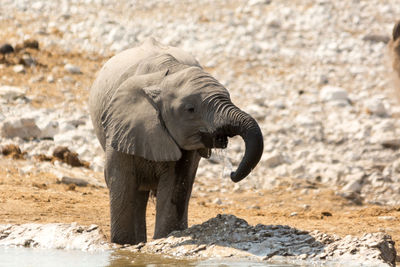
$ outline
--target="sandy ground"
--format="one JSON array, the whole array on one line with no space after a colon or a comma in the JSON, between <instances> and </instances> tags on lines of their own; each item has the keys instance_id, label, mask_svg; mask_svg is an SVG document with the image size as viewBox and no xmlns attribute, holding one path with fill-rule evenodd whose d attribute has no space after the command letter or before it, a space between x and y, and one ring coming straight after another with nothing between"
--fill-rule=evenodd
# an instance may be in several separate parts
<instances>
[{"instance_id":1,"label":"sandy ground","mask_svg":"<svg viewBox=\"0 0 400 267\"><path fill-rule=\"evenodd\" d=\"M281 224L305 230L318 230L331 234L344 236L349 234L359 236L365 233L382 231L392 236L396 244L396 249L400 252L400 207L368 205L357 205L339 196L329 188L321 184L295 184L289 178L287 183L275 189L228 193L210 192L205 195L194 192L190 203L189 218L189 225L201 223L221 213L229 213L245 219L251 224ZM57 183L57 179L53 174L41 173L26 175L20 175L19 166L28 164L25 159L15 160L9 157L0 156L0 223L24 223L77 222L84 225L97 224L102 228L107 237L109 237L109 217L108 192L106 188L90 186L82 187ZM12 69L24 52L9 56L0 69L0 78L3 84L30 87L26 94L33 99L32 104L37 107L56 106L65 100L65 91L71 92L73 97L69 101L72 109L74 105L83 105L87 102L88 91L97 71L106 59L101 56L75 53L66 54L55 49L50 51L26 49L37 60L38 66L34 68L26 68L26 73L15 73ZM56 80L66 75L63 67L66 61L80 66L83 74L72 76L79 83L48 83L45 78L51 74ZM147 222L149 240L152 235L154 226L155 204L156 199L149 200ZM217 198L224 198L225 205L218 205L213 201ZM33 83L32 78L37 79Z\"/></svg>"},{"instance_id":2,"label":"sandy ground","mask_svg":"<svg viewBox=\"0 0 400 267\"><path fill-rule=\"evenodd\" d=\"M361 236L365 233L382 231L391 235L396 243L396 249L400 252L400 207L368 205L357 206L338 196L331 190L321 185L309 185L308 194L304 194L304 189L299 189L289 183L273 190L266 190L254 192L244 192L228 193L210 192L204 197L199 197L195 191L190 203L189 216L189 225L201 223L218 214L230 213L245 219L251 224L286 225L304 230L318 230L331 234L336 234L340 236L351 235ZM83 225L98 224L109 238L109 219L108 190L104 188L91 186L81 187L62 184L57 183L57 179L53 174L41 173L24 176L19 175L18 167L23 164L23 160L14 160L7 158L1 158L0 169L0 223L24 223L77 222ZM153 233L155 209L155 199L151 199L148 204L147 220L148 230L148 238L151 239ZM213 203L214 199L223 197L228 199L229 205L219 205ZM385 216L390 216L391 220L384 220Z\"/></svg>"}]
</instances>

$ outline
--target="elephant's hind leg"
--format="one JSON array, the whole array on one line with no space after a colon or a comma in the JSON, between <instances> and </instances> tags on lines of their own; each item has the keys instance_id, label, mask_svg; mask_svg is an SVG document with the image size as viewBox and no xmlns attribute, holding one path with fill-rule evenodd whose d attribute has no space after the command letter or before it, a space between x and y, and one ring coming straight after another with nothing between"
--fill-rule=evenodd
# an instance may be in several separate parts
<instances>
[{"instance_id":1,"label":"elephant's hind leg","mask_svg":"<svg viewBox=\"0 0 400 267\"><path fill-rule=\"evenodd\" d=\"M149 191L139 191L135 181L132 156L114 151L107 151L106 159L105 174L106 180L109 190L110 199L111 225L111 241L120 244L136 244L142 242L146 242L146 208L149 195Z\"/></svg>"}]
</instances>

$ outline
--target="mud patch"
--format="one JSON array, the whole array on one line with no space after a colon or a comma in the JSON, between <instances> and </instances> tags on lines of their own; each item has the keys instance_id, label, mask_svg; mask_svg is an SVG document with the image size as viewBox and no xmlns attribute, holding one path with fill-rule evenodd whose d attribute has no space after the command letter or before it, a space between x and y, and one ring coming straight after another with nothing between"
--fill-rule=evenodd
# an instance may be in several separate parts
<instances>
[{"instance_id":1,"label":"mud patch","mask_svg":"<svg viewBox=\"0 0 400 267\"><path fill-rule=\"evenodd\" d=\"M26 152L22 152L19 146L13 144L9 144L4 146L1 148L1 153L2 155L10 157L14 159L24 159L27 153Z\"/></svg>"},{"instance_id":2,"label":"mud patch","mask_svg":"<svg viewBox=\"0 0 400 267\"><path fill-rule=\"evenodd\" d=\"M89 168L89 163L81 160L78 158L78 154L74 152L72 152L66 147L61 146L54 149L53 156L58 159L68 164L73 167L84 167Z\"/></svg>"},{"instance_id":3,"label":"mud patch","mask_svg":"<svg viewBox=\"0 0 400 267\"><path fill-rule=\"evenodd\" d=\"M360 237L347 236L343 238L327 235L318 231L309 232L281 225L267 225L259 224L255 226L251 226L244 220L231 215L219 215L201 224L193 226L186 230L172 233L166 238L155 240L146 244L140 244L126 248L132 252L153 253L160 253L174 257L197 258L232 258L264 261L273 263L312 264L344 263L394 266L396 255L393 242L390 236L380 233L366 234Z\"/></svg>"}]
</instances>

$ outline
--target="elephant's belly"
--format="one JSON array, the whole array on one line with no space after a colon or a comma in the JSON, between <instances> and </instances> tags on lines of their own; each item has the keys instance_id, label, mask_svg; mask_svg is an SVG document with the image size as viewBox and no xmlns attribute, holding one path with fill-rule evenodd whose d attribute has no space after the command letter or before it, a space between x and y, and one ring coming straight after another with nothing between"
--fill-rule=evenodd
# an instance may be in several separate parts
<instances>
[{"instance_id":1,"label":"elephant's belly","mask_svg":"<svg viewBox=\"0 0 400 267\"><path fill-rule=\"evenodd\" d=\"M160 177L164 175L168 170L168 164L164 162L155 162L143 159L143 158L136 157L135 160L134 171L137 182L138 189L142 191L156 191L159 181Z\"/></svg>"},{"instance_id":2,"label":"elephant's belly","mask_svg":"<svg viewBox=\"0 0 400 267\"><path fill-rule=\"evenodd\" d=\"M139 190L142 191L156 191L158 185L158 181L155 183L141 183L139 186Z\"/></svg>"}]
</instances>

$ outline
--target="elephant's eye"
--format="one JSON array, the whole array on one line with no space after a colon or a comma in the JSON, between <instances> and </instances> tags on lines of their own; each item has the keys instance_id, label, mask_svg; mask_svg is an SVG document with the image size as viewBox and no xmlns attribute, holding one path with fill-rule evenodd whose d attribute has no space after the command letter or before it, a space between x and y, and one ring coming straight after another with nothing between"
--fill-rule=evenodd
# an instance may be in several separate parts
<instances>
[{"instance_id":1,"label":"elephant's eye","mask_svg":"<svg viewBox=\"0 0 400 267\"><path fill-rule=\"evenodd\" d=\"M194 113L195 111L195 107L192 105L188 104L185 106L185 110L189 113Z\"/></svg>"}]
</instances>

